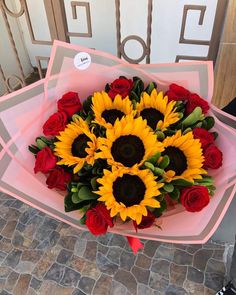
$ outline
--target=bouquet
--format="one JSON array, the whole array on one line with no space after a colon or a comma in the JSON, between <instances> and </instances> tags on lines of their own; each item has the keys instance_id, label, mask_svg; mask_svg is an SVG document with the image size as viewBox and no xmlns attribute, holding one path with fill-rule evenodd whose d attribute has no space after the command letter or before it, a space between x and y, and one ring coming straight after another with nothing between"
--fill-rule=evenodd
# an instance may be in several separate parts
<instances>
[{"instance_id":1,"label":"bouquet","mask_svg":"<svg viewBox=\"0 0 236 295\"><path fill-rule=\"evenodd\" d=\"M42 127L44 135L36 137L36 145L29 146L30 151L36 156L34 173L40 172L46 175L47 188L65 191L65 212L80 210L83 214L79 222L86 225L93 235L106 234L108 227L113 227L117 219L127 222L132 221L136 231L153 226L158 218L171 206L180 203L188 212L198 212L208 205L210 199L214 194L214 180L209 173L211 169L219 169L222 165L223 154L217 146L218 132L211 131L214 125L214 118L207 115L209 108L208 103L198 95L176 84L170 84L168 91L164 93L158 90L158 86L155 82L151 82L147 85L138 77L128 78L121 76L109 84L104 85L104 91L96 92L86 98L82 105L78 92L69 92L63 95L57 102L57 111L48 118Z\"/></svg>"},{"instance_id":2,"label":"bouquet","mask_svg":"<svg viewBox=\"0 0 236 295\"><path fill-rule=\"evenodd\" d=\"M108 231L130 237L156 240L177 243L205 243L212 235L221 221L235 193L236 168L233 161L236 150L236 132L230 127L218 120L217 117L228 124L228 117L210 104L213 88L213 75L211 63L206 61L155 65L133 65L104 52L56 41L53 46L46 78L0 99L0 143L2 147L0 154L0 190L60 220L83 230L89 230L97 236ZM78 55L84 57L78 60Z\"/></svg>"}]
</instances>

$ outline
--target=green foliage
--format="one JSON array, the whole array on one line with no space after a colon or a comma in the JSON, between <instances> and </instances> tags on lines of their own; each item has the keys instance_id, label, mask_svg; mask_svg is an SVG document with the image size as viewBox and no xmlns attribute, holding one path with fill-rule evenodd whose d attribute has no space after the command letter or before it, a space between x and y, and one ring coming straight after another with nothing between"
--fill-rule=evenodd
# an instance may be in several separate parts
<instances>
[{"instance_id":1,"label":"green foliage","mask_svg":"<svg viewBox=\"0 0 236 295\"><path fill-rule=\"evenodd\" d=\"M69 212L81 209L82 208L85 206L90 204L91 202L92 201L88 200L75 204L72 200L72 193L68 193L64 200L65 212Z\"/></svg>"},{"instance_id":2,"label":"green foliage","mask_svg":"<svg viewBox=\"0 0 236 295\"><path fill-rule=\"evenodd\" d=\"M151 94L153 90L157 88L157 84L154 82L150 82L152 83L149 83L147 87L146 87L144 91L148 93L150 95Z\"/></svg>"},{"instance_id":3,"label":"green foliage","mask_svg":"<svg viewBox=\"0 0 236 295\"><path fill-rule=\"evenodd\" d=\"M184 129L191 126L195 125L195 124L199 122L197 121L202 121L204 118L204 114L203 116L201 107L196 107L192 113L190 114L185 118L183 120L180 124Z\"/></svg>"},{"instance_id":4,"label":"green foliage","mask_svg":"<svg viewBox=\"0 0 236 295\"><path fill-rule=\"evenodd\" d=\"M92 99L92 95L88 96L88 97L83 103L83 109L85 113L89 113L91 111Z\"/></svg>"},{"instance_id":5,"label":"green foliage","mask_svg":"<svg viewBox=\"0 0 236 295\"><path fill-rule=\"evenodd\" d=\"M29 145L31 146L28 146L29 151L35 155L41 150L36 146L34 145Z\"/></svg>"},{"instance_id":6,"label":"green foliage","mask_svg":"<svg viewBox=\"0 0 236 295\"><path fill-rule=\"evenodd\" d=\"M159 164L159 168L164 169L169 165L170 161L169 157L166 155L164 155L160 163Z\"/></svg>"},{"instance_id":7,"label":"green foliage","mask_svg":"<svg viewBox=\"0 0 236 295\"><path fill-rule=\"evenodd\" d=\"M169 193L170 198L174 200L178 200L180 195L180 190L177 188L175 186L173 191Z\"/></svg>"},{"instance_id":8,"label":"green foliage","mask_svg":"<svg viewBox=\"0 0 236 295\"><path fill-rule=\"evenodd\" d=\"M170 183L166 183L163 187L164 191L167 191L165 192L170 193L174 191L174 185Z\"/></svg>"},{"instance_id":9,"label":"green foliage","mask_svg":"<svg viewBox=\"0 0 236 295\"><path fill-rule=\"evenodd\" d=\"M177 179L175 180L174 180L171 182L173 185L185 187L183 186L191 186L195 184L193 183L183 179Z\"/></svg>"},{"instance_id":10,"label":"green foliage","mask_svg":"<svg viewBox=\"0 0 236 295\"><path fill-rule=\"evenodd\" d=\"M202 128L207 129L205 130L209 130L214 126L215 122L214 118L210 116L207 117L206 116L202 123Z\"/></svg>"}]
</instances>

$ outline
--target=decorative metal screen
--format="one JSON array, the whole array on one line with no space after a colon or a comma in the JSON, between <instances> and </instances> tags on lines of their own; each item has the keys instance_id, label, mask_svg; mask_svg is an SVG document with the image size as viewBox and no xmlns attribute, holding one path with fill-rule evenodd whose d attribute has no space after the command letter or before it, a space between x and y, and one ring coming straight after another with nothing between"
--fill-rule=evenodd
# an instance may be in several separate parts
<instances>
[{"instance_id":1,"label":"decorative metal screen","mask_svg":"<svg viewBox=\"0 0 236 295\"><path fill-rule=\"evenodd\" d=\"M228 0L204 0L205 5L198 5L199 1L195 1L182 0L178 1L168 0L164 1L152 0L96 0L80 1L58 0L0 0L1 16L5 31L9 39L9 44L15 63L16 70L12 73L6 75L2 65L5 57L0 54L0 75L1 85L5 87L3 93L11 92L17 87L26 85L27 71L25 71L21 51L16 39L16 35L12 26L14 21L18 22L18 26L23 33L20 47L25 46L32 65L37 67L40 78L42 78L50 53L50 48L54 39L85 45L90 47L109 51L132 63L143 63L188 60L216 60L223 23ZM162 50L157 46L164 34L171 40L171 31L177 30L178 46L172 46L167 50L172 50L170 60L164 56L161 61L157 58ZM34 29L34 20L42 30L41 37L36 36ZM189 37L189 31L198 32L201 38ZM135 52L136 56L131 56L127 46L133 50L135 46L140 47ZM48 41L43 38L47 31L50 37ZM193 27L189 28L189 20L193 20ZM161 21L162 31L157 32ZM205 33L207 29L210 33L208 38ZM45 19L40 15L40 11L45 15ZM185 53L178 53L178 48ZM175 29L175 22L179 27ZM32 17L32 12L37 15ZM12 78L16 83L11 83ZM83 30L79 30L83 24ZM166 10L166 15L162 13Z\"/></svg>"}]
</instances>

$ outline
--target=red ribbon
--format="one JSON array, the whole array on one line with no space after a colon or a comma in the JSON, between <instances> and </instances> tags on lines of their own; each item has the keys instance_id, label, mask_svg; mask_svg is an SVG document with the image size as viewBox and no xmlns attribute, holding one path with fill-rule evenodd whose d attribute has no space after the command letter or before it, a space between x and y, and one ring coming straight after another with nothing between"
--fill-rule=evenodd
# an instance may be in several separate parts
<instances>
[{"instance_id":1,"label":"red ribbon","mask_svg":"<svg viewBox=\"0 0 236 295\"><path fill-rule=\"evenodd\" d=\"M127 235L127 239L132 250L133 250L134 254L138 254L137 253L139 249L143 249L144 247L145 246L141 243L140 239L128 236Z\"/></svg>"}]
</instances>

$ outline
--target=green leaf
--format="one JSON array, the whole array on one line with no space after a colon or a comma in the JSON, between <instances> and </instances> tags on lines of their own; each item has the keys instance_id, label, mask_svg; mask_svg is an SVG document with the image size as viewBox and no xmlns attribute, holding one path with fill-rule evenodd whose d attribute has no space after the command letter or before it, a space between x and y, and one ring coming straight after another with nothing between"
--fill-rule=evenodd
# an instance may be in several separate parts
<instances>
[{"instance_id":1,"label":"green leaf","mask_svg":"<svg viewBox=\"0 0 236 295\"><path fill-rule=\"evenodd\" d=\"M65 212L69 212L73 211L78 210L91 203L91 200L87 200L76 204L72 202L72 194L70 193L65 197L64 202L65 208Z\"/></svg>"},{"instance_id":2,"label":"green leaf","mask_svg":"<svg viewBox=\"0 0 236 295\"><path fill-rule=\"evenodd\" d=\"M163 187L163 188L166 192L170 193L174 191L174 186L170 183L166 183Z\"/></svg>"},{"instance_id":3,"label":"green leaf","mask_svg":"<svg viewBox=\"0 0 236 295\"><path fill-rule=\"evenodd\" d=\"M159 130L155 132L156 135L158 140L161 141L163 141L165 139L165 135L161 130L160 132Z\"/></svg>"},{"instance_id":4,"label":"green leaf","mask_svg":"<svg viewBox=\"0 0 236 295\"><path fill-rule=\"evenodd\" d=\"M141 101L140 100L139 96L133 91L131 91L130 94L130 98L131 100L135 100L137 102Z\"/></svg>"},{"instance_id":5,"label":"green leaf","mask_svg":"<svg viewBox=\"0 0 236 295\"><path fill-rule=\"evenodd\" d=\"M78 192L78 188L76 187L72 187L71 190L71 192L75 193Z\"/></svg>"},{"instance_id":6,"label":"green leaf","mask_svg":"<svg viewBox=\"0 0 236 295\"><path fill-rule=\"evenodd\" d=\"M90 110L91 111L92 100L92 96L90 95L83 103L83 109L87 114Z\"/></svg>"},{"instance_id":7,"label":"green leaf","mask_svg":"<svg viewBox=\"0 0 236 295\"><path fill-rule=\"evenodd\" d=\"M80 199L83 200L90 200L97 199L99 196L91 191L87 186L82 186L84 187L81 187L78 194Z\"/></svg>"},{"instance_id":8,"label":"green leaf","mask_svg":"<svg viewBox=\"0 0 236 295\"><path fill-rule=\"evenodd\" d=\"M37 147L41 150L47 146L47 142L46 144L41 138L37 138L36 141Z\"/></svg>"},{"instance_id":9,"label":"green leaf","mask_svg":"<svg viewBox=\"0 0 236 295\"><path fill-rule=\"evenodd\" d=\"M146 87L145 92L146 92L150 95L154 88L155 90L157 86L158 85L154 82L150 82L152 83L148 83L150 84Z\"/></svg>"},{"instance_id":10,"label":"green leaf","mask_svg":"<svg viewBox=\"0 0 236 295\"><path fill-rule=\"evenodd\" d=\"M74 204L77 204L81 202L81 200L79 198L78 192L75 192L72 194L72 198L71 199Z\"/></svg>"},{"instance_id":11,"label":"green leaf","mask_svg":"<svg viewBox=\"0 0 236 295\"><path fill-rule=\"evenodd\" d=\"M132 101L133 107L133 109L136 109L137 101L133 99Z\"/></svg>"},{"instance_id":12,"label":"green leaf","mask_svg":"<svg viewBox=\"0 0 236 295\"><path fill-rule=\"evenodd\" d=\"M132 92L136 92L136 93L139 97L141 93L144 89L144 84L143 82L140 78L136 77L138 78L134 80L134 85L132 91Z\"/></svg>"},{"instance_id":13,"label":"green leaf","mask_svg":"<svg viewBox=\"0 0 236 295\"><path fill-rule=\"evenodd\" d=\"M86 221L86 215L85 213L81 219L80 218L80 223L81 225L85 225Z\"/></svg>"},{"instance_id":14,"label":"green leaf","mask_svg":"<svg viewBox=\"0 0 236 295\"><path fill-rule=\"evenodd\" d=\"M146 162L144 163L145 167L146 167L152 171L154 171L155 168L153 164L149 162Z\"/></svg>"},{"instance_id":15,"label":"green leaf","mask_svg":"<svg viewBox=\"0 0 236 295\"><path fill-rule=\"evenodd\" d=\"M180 193L179 189L175 188L174 189L171 193L169 193L170 198L174 200L178 200L180 195Z\"/></svg>"},{"instance_id":16,"label":"green leaf","mask_svg":"<svg viewBox=\"0 0 236 295\"><path fill-rule=\"evenodd\" d=\"M160 163L159 164L159 168L164 169L169 165L170 161L169 157L166 155L164 155Z\"/></svg>"},{"instance_id":17,"label":"green leaf","mask_svg":"<svg viewBox=\"0 0 236 295\"><path fill-rule=\"evenodd\" d=\"M167 208L167 202L163 199L164 200L160 201L160 206L161 206L160 208L156 208L153 212L153 213L156 217L160 217Z\"/></svg>"},{"instance_id":18,"label":"green leaf","mask_svg":"<svg viewBox=\"0 0 236 295\"><path fill-rule=\"evenodd\" d=\"M200 184L201 185L212 185L213 181L212 177L207 176L209 177L204 177L201 179L196 180L196 182Z\"/></svg>"},{"instance_id":19,"label":"green leaf","mask_svg":"<svg viewBox=\"0 0 236 295\"><path fill-rule=\"evenodd\" d=\"M82 117L77 114L74 114L72 117L72 121L75 122L80 118Z\"/></svg>"},{"instance_id":20,"label":"green leaf","mask_svg":"<svg viewBox=\"0 0 236 295\"><path fill-rule=\"evenodd\" d=\"M202 113L202 109L200 107L196 107L191 114L188 115L181 123L181 124L184 128L190 126L191 126L198 122L198 121L202 121L204 119L204 115Z\"/></svg>"},{"instance_id":21,"label":"green leaf","mask_svg":"<svg viewBox=\"0 0 236 295\"><path fill-rule=\"evenodd\" d=\"M90 182L93 190L97 190L98 186L97 179L100 177L93 177Z\"/></svg>"},{"instance_id":22,"label":"green leaf","mask_svg":"<svg viewBox=\"0 0 236 295\"><path fill-rule=\"evenodd\" d=\"M211 133L213 134L215 141L218 137L218 133L216 132Z\"/></svg>"},{"instance_id":23,"label":"green leaf","mask_svg":"<svg viewBox=\"0 0 236 295\"><path fill-rule=\"evenodd\" d=\"M215 122L214 118L210 116L209 116L205 118L204 121L205 123L206 121L206 128L205 129L209 130L214 126Z\"/></svg>"},{"instance_id":24,"label":"green leaf","mask_svg":"<svg viewBox=\"0 0 236 295\"><path fill-rule=\"evenodd\" d=\"M107 83L105 87L105 92L107 92L108 93L110 89L110 87L108 83Z\"/></svg>"},{"instance_id":25,"label":"green leaf","mask_svg":"<svg viewBox=\"0 0 236 295\"><path fill-rule=\"evenodd\" d=\"M161 176L164 172L164 170L159 168L155 167L154 172L153 170L154 175L159 176Z\"/></svg>"},{"instance_id":26,"label":"green leaf","mask_svg":"<svg viewBox=\"0 0 236 295\"><path fill-rule=\"evenodd\" d=\"M153 165L157 164L158 159L160 158L161 154L162 153L158 152L155 154L146 161L149 162L153 164Z\"/></svg>"},{"instance_id":27,"label":"green leaf","mask_svg":"<svg viewBox=\"0 0 236 295\"><path fill-rule=\"evenodd\" d=\"M29 145L31 146L28 146L29 151L34 154L36 155L40 150L37 146L33 145Z\"/></svg>"},{"instance_id":28,"label":"green leaf","mask_svg":"<svg viewBox=\"0 0 236 295\"><path fill-rule=\"evenodd\" d=\"M198 128L202 128L202 126L204 121L200 121L202 122L199 122L194 126Z\"/></svg>"},{"instance_id":29,"label":"green leaf","mask_svg":"<svg viewBox=\"0 0 236 295\"><path fill-rule=\"evenodd\" d=\"M184 130L183 135L184 135L192 131L192 129L190 128L188 128Z\"/></svg>"},{"instance_id":30,"label":"green leaf","mask_svg":"<svg viewBox=\"0 0 236 295\"><path fill-rule=\"evenodd\" d=\"M174 179L171 183L174 185L183 186L192 186L194 183L187 181L183 179L177 179L175 181Z\"/></svg>"}]
</instances>

